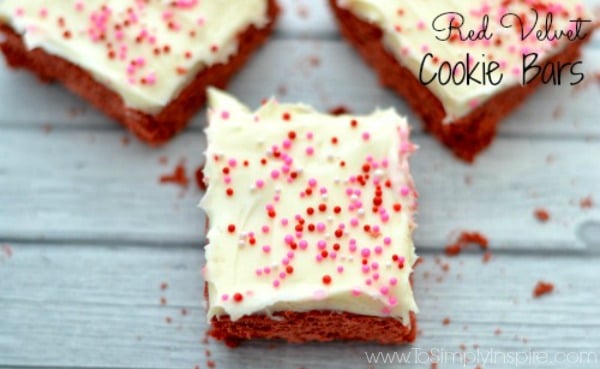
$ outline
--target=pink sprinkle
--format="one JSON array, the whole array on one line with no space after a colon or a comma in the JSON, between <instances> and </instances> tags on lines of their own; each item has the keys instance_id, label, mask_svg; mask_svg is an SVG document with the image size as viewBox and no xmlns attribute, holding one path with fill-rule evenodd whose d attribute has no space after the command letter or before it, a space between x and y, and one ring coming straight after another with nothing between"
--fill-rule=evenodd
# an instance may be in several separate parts
<instances>
[{"instance_id":1,"label":"pink sprinkle","mask_svg":"<svg viewBox=\"0 0 600 369\"><path fill-rule=\"evenodd\" d=\"M263 271L265 274L269 274L271 272L271 268L269 267L265 267L264 266Z\"/></svg>"},{"instance_id":2,"label":"pink sprinkle","mask_svg":"<svg viewBox=\"0 0 600 369\"><path fill-rule=\"evenodd\" d=\"M369 140L370 138L370 134L368 132L364 132L362 135L362 139L365 141Z\"/></svg>"},{"instance_id":3,"label":"pink sprinkle","mask_svg":"<svg viewBox=\"0 0 600 369\"><path fill-rule=\"evenodd\" d=\"M282 145L285 149L289 149L291 146L292 142L288 139L287 139L283 141Z\"/></svg>"},{"instance_id":4,"label":"pink sprinkle","mask_svg":"<svg viewBox=\"0 0 600 369\"><path fill-rule=\"evenodd\" d=\"M288 224L288 219L286 218L282 218L281 221L282 226L287 226Z\"/></svg>"},{"instance_id":5,"label":"pink sprinkle","mask_svg":"<svg viewBox=\"0 0 600 369\"><path fill-rule=\"evenodd\" d=\"M287 256L289 259L293 259L295 255L293 251L288 251Z\"/></svg>"},{"instance_id":6,"label":"pink sprinkle","mask_svg":"<svg viewBox=\"0 0 600 369\"><path fill-rule=\"evenodd\" d=\"M25 10L22 8L20 7L16 9L15 14L20 17L24 16L25 14Z\"/></svg>"},{"instance_id":7,"label":"pink sprinkle","mask_svg":"<svg viewBox=\"0 0 600 369\"><path fill-rule=\"evenodd\" d=\"M291 235L289 234L284 237L284 242L289 245L293 243L294 237Z\"/></svg>"},{"instance_id":8,"label":"pink sprinkle","mask_svg":"<svg viewBox=\"0 0 600 369\"><path fill-rule=\"evenodd\" d=\"M271 177L272 179L276 179L279 178L280 172L277 170L273 170L271 173Z\"/></svg>"},{"instance_id":9,"label":"pink sprinkle","mask_svg":"<svg viewBox=\"0 0 600 369\"><path fill-rule=\"evenodd\" d=\"M321 250L325 249L326 247L326 242L323 240L319 240L317 243L318 248Z\"/></svg>"},{"instance_id":10,"label":"pink sprinkle","mask_svg":"<svg viewBox=\"0 0 600 369\"><path fill-rule=\"evenodd\" d=\"M256 183L256 187L259 188L263 188L264 184L264 181L262 180L257 180Z\"/></svg>"},{"instance_id":11,"label":"pink sprinkle","mask_svg":"<svg viewBox=\"0 0 600 369\"><path fill-rule=\"evenodd\" d=\"M397 279L394 277L392 277L389 281L390 285L395 286L397 283Z\"/></svg>"},{"instance_id":12,"label":"pink sprinkle","mask_svg":"<svg viewBox=\"0 0 600 369\"><path fill-rule=\"evenodd\" d=\"M222 119L227 120L230 116L230 115L228 111L222 111L221 116Z\"/></svg>"},{"instance_id":13,"label":"pink sprinkle","mask_svg":"<svg viewBox=\"0 0 600 369\"><path fill-rule=\"evenodd\" d=\"M409 195L410 191L410 189L408 187L404 186L403 188L402 186L401 192L400 190L402 196L406 196Z\"/></svg>"},{"instance_id":14,"label":"pink sprinkle","mask_svg":"<svg viewBox=\"0 0 600 369\"><path fill-rule=\"evenodd\" d=\"M271 247L268 245L264 245L262 248L263 252L268 253L271 251Z\"/></svg>"},{"instance_id":15,"label":"pink sprinkle","mask_svg":"<svg viewBox=\"0 0 600 369\"><path fill-rule=\"evenodd\" d=\"M256 275L259 276L261 276L263 273L261 269L257 269L256 271Z\"/></svg>"},{"instance_id":16,"label":"pink sprinkle","mask_svg":"<svg viewBox=\"0 0 600 369\"><path fill-rule=\"evenodd\" d=\"M304 250L306 249L308 245L307 241L303 240L302 239L299 243L299 245L300 249Z\"/></svg>"},{"instance_id":17,"label":"pink sprinkle","mask_svg":"<svg viewBox=\"0 0 600 369\"><path fill-rule=\"evenodd\" d=\"M313 178L309 179L308 183L310 187L315 187L317 185L317 181Z\"/></svg>"},{"instance_id":18,"label":"pink sprinkle","mask_svg":"<svg viewBox=\"0 0 600 369\"><path fill-rule=\"evenodd\" d=\"M391 243L391 238L389 237L385 237L384 240L383 239L385 245L390 245Z\"/></svg>"},{"instance_id":19,"label":"pink sprinkle","mask_svg":"<svg viewBox=\"0 0 600 369\"><path fill-rule=\"evenodd\" d=\"M377 262L373 262L371 265L371 267L373 270L377 270L379 268L379 264Z\"/></svg>"},{"instance_id":20,"label":"pink sprinkle","mask_svg":"<svg viewBox=\"0 0 600 369\"><path fill-rule=\"evenodd\" d=\"M316 226L317 231L321 232L325 231L326 227L324 223L318 223Z\"/></svg>"},{"instance_id":21,"label":"pink sprinkle","mask_svg":"<svg viewBox=\"0 0 600 369\"><path fill-rule=\"evenodd\" d=\"M361 251L361 255L366 258L367 257L370 255L370 250L367 248L363 248Z\"/></svg>"},{"instance_id":22,"label":"pink sprinkle","mask_svg":"<svg viewBox=\"0 0 600 369\"><path fill-rule=\"evenodd\" d=\"M356 218L352 218L350 222L350 225L354 227L358 226L359 222L360 221Z\"/></svg>"},{"instance_id":23,"label":"pink sprinkle","mask_svg":"<svg viewBox=\"0 0 600 369\"><path fill-rule=\"evenodd\" d=\"M234 167L236 167L237 163L237 161L233 158L229 159L228 162L229 166L233 168Z\"/></svg>"},{"instance_id":24,"label":"pink sprinkle","mask_svg":"<svg viewBox=\"0 0 600 369\"><path fill-rule=\"evenodd\" d=\"M310 156L314 154L314 148L310 146L306 148L306 153L309 157Z\"/></svg>"},{"instance_id":25,"label":"pink sprinkle","mask_svg":"<svg viewBox=\"0 0 600 369\"><path fill-rule=\"evenodd\" d=\"M280 286L280 281L278 280L274 280L273 282L273 286L276 288Z\"/></svg>"},{"instance_id":26,"label":"pink sprinkle","mask_svg":"<svg viewBox=\"0 0 600 369\"><path fill-rule=\"evenodd\" d=\"M279 273L279 275L280 279L284 279L286 277L286 273L282 271L282 272Z\"/></svg>"},{"instance_id":27,"label":"pink sprinkle","mask_svg":"<svg viewBox=\"0 0 600 369\"><path fill-rule=\"evenodd\" d=\"M323 259L323 258L321 254L317 254L316 258L317 262L321 262Z\"/></svg>"},{"instance_id":28,"label":"pink sprinkle","mask_svg":"<svg viewBox=\"0 0 600 369\"><path fill-rule=\"evenodd\" d=\"M338 274L339 273L343 273L344 269L344 267L340 265L340 266L337 267Z\"/></svg>"},{"instance_id":29,"label":"pink sprinkle","mask_svg":"<svg viewBox=\"0 0 600 369\"><path fill-rule=\"evenodd\" d=\"M306 137L308 140L312 140L314 136L312 132L308 132L306 135Z\"/></svg>"},{"instance_id":30,"label":"pink sprinkle","mask_svg":"<svg viewBox=\"0 0 600 369\"><path fill-rule=\"evenodd\" d=\"M389 295L388 300L389 305L393 307L394 306L397 304L397 300L394 296L390 296Z\"/></svg>"},{"instance_id":31,"label":"pink sprinkle","mask_svg":"<svg viewBox=\"0 0 600 369\"><path fill-rule=\"evenodd\" d=\"M362 268L362 272L364 273L368 273L370 271L370 267L367 265L363 265Z\"/></svg>"},{"instance_id":32,"label":"pink sprinkle","mask_svg":"<svg viewBox=\"0 0 600 369\"><path fill-rule=\"evenodd\" d=\"M389 288L386 286L382 286L379 291L383 295L387 295L389 292Z\"/></svg>"},{"instance_id":33,"label":"pink sprinkle","mask_svg":"<svg viewBox=\"0 0 600 369\"><path fill-rule=\"evenodd\" d=\"M263 225L261 228L262 232L264 233L268 233L270 229L268 225Z\"/></svg>"},{"instance_id":34,"label":"pink sprinkle","mask_svg":"<svg viewBox=\"0 0 600 369\"><path fill-rule=\"evenodd\" d=\"M226 184L230 184L231 182L231 178L230 176L226 176L224 177L224 181Z\"/></svg>"},{"instance_id":35,"label":"pink sprinkle","mask_svg":"<svg viewBox=\"0 0 600 369\"><path fill-rule=\"evenodd\" d=\"M374 250L376 254L381 254L383 250L381 246L376 246Z\"/></svg>"},{"instance_id":36,"label":"pink sprinkle","mask_svg":"<svg viewBox=\"0 0 600 369\"><path fill-rule=\"evenodd\" d=\"M229 299L229 295L227 294L223 294L221 297L222 301L227 301Z\"/></svg>"}]
</instances>

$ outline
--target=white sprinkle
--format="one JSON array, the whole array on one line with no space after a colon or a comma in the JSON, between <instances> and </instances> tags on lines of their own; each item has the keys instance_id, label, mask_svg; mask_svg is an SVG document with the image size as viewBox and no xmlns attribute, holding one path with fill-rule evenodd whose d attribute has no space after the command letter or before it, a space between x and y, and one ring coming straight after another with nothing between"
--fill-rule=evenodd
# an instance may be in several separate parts
<instances>
[{"instance_id":1,"label":"white sprinkle","mask_svg":"<svg viewBox=\"0 0 600 369\"><path fill-rule=\"evenodd\" d=\"M359 216L363 216L365 214L365 210L363 208L359 208L357 212Z\"/></svg>"},{"instance_id":2,"label":"white sprinkle","mask_svg":"<svg viewBox=\"0 0 600 369\"><path fill-rule=\"evenodd\" d=\"M330 214L328 217L327 215L327 221L328 223L332 223L333 222L333 218Z\"/></svg>"},{"instance_id":3,"label":"white sprinkle","mask_svg":"<svg viewBox=\"0 0 600 369\"><path fill-rule=\"evenodd\" d=\"M352 194L350 197L350 198L352 201L356 201L358 200L358 196L356 194Z\"/></svg>"}]
</instances>

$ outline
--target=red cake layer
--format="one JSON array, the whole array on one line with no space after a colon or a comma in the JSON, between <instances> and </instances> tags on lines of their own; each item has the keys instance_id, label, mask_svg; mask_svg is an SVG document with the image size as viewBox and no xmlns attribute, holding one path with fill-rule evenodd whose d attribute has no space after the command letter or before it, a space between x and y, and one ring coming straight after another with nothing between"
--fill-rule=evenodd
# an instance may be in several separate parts
<instances>
[{"instance_id":1,"label":"red cake layer","mask_svg":"<svg viewBox=\"0 0 600 369\"><path fill-rule=\"evenodd\" d=\"M252 26L239 35L239 48L237 54L233 55L226 64L217 64L200 71L192 81L158 114L150 115L135 109L128 108L120 96L101 83L97 82L89 72L62 58L50 54L39 48L28 50L21 36L8 26L0 23L0 31L6 36L6 40L0 44L0 49L4 54L10 67L25 68L35 73L44 82L58 81L103 112L121 123L144 141L153 145L163 144L185 127L187 123L204 104L206 99L206 87L211 86L224 88L235 73L243 66L250 56L267 38L273 29L279 10L275 0L269 0L268 17L271 21L266 27L259 29Z\"/></svg>"},{"instance_id":2,"label":"red cake layer","mask_svg":"<svg viewBox=\"0 0 600 369\"><path fill-rule=\"evenodd\" d=\"M368 341L386 344L396 344L412 342L416 339L417 327L415 314L410 312L410 326L394 318L361 315L345 312L323 311L296 312L291 311L273 313L271 317L263 315L257 315L245 316L235 321L231 321L227 316L218 318L214 317L211 322L212 326L209 333L214 338L225 341L229 346L236 346L243 341L253 339L269 339L284 340L291 343L314 342L324 342L337 340L346 341ZM206 287L205 294L208 300L208 292Z\"/></svg>"},{"instance_id":3,"label":"red cake layer","mask_svg":"<svg viewBox=\"0 0 600 369\"><path fill-rule=\"evenodd\" d=\"M541 82L539 78L525 86L517 86L506 90L496 95L467 115L449 124L443 124L446 113L439 99L408 69L401 65L393 55L386 50L382 40L383 32L377 26L364 21L349 11L338 6L336 0L330 0L343 36L355 47L369 65L377 72L382 85L392 89L405 98L413 110L421 117L425 128L451 149L456 156L471 163L479 153L491 144L496 133L498 124L540 86ZM564 51L549 60L554 63L558 62L565 63L577 60L580 54L580 47L590 39L586 37L583 41L571 42Z\"/></svg>"}]
</instances>

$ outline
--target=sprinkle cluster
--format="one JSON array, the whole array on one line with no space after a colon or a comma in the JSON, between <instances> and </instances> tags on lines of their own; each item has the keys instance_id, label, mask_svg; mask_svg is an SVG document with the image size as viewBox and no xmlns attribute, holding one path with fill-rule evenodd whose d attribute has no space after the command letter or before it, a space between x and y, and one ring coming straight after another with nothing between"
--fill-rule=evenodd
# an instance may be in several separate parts
<instances>
[{"instance_id":1,"label":"sprinkle cluster","mask_svg":"<svg viewBox=\"0 0 600 369\"><path fill-rule=\"evenodd\" d=\"M24 24L26 33L62 45L68 50L84 53L86 58L95 58L102 68L117 71L124 85L146 90L193 71L199 61L207 65L222 61L232 52L230 45L225 45L224 35L232 31L232 38L239 33L240 29L229 30L240 21L216 19L221 14L215 14L207 0L176 0L172 1L150 0L92 1L75 0L59 2L58 6L53 6L9 0L12 11L12 16L17 24ZM256 15L249 14L244 28L255 21ZM222 6L223 12L227 12L235 3ZM223 21L231 24L221 25Z\"/></svg>"},{"instance_id":2,"label":"sprinkle cluster","mask_svg":"<svg viewBox=\"0 0 600 369\"><path fill-rule=\"evenodd\" d=\"M407 251L412 256L412 244L408 248L407 240L394 236L402 233L401 227L409 228L415 205L416 194L410 181L395 184L390 174L403 168L393 166L388 155L370 154L368 148L373 146L373 128L351 117L340 118L336 130L302 130L303 123L297 122L293 111L284 111L277 119L280 132L271 139L258 138L246 144L262 154L252 158L233 152L217 152L209 150L213 166L219 168L219 178L210 178L210 184L225 200L224 206L229 209L236 209L249 202L256 203L256 211L251 214L254 227L248 228L246 220L241 220L237 211L231 210L232 217L229 223L224 225L228 243L237 245L237 257L246 262L258 260L251 275L242 275L242 279L268 283L274 291L283 288L293 278L314 285L314 299L321 299L344 278L360 276L349 292L356 297L366 292L385 302L382 313L389 314L398 302L399 272L407 268ZM221 293L220 300L224 303L240 304L253 295L253 290L240 290ZM408 128L397 126L401 144L397 149L398 157L406 157L415 149L408 139ZM317 175L307 168L323 158L330 169ZM355 155L345 157L338 155L348 147L355 147L357 153L367 153L362 158ZM213 111L212 114L225 121L233 118L229 111ZM223 123L212 121L212 127Z\"/></svg>"}]
</instances>

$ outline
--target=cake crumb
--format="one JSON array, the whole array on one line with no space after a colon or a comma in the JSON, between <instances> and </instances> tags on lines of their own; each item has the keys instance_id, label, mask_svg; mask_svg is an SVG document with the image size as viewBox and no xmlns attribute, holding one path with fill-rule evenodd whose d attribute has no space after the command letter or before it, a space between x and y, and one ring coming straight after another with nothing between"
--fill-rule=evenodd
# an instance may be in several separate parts
<instances>
[{"instance_id":1,"label":"cake crumb","mask_svg":"<svg viewBox=\"0 0 600 369\"><path fill-rule=\"evenodd\" d=\"M173 173L169 174L162 175L159 180L162 184L170 183L178 185L184 188L187 188L189 184L189 179L187 175L183 159L176 167Z\"/></svg>"},{"instance_id":2,"label":"cake crumb","mask_svg":"<svg viewBox=\"0 0 600 369\"><path fill-rule=\"evenodd\" d=\"M181 311L181 315L183 316L187 316L188 314L188 310L186 308L182 308Z\"/></svg>"},{"instance_id":3,"label":"cake crumb","mask_svg":"<svg viewBox=\"0 0 600 369\"><path fill-rule=\"evenodd\" d=\"M160 156L158 159L159 164L163 165L167 165L168 163L168 158L165 156Z\"/></svg>"},{"instance_id":4,"label":"cake crumb","mask_svg":"<svg viewBox=\"0 0 600 369\"><path fill-rule=\"evenodd\" d=\"M207 360L207 366L210 368L215 368L216 366L215 362L212 360Z\"/></svg>"},{"instance_id":5,"label":"cake crumb","mask_svg":"<svg viewBox=\"0 0 600 369\"><path fill-rule=\"evenodd\" d=\"M124 136L121 138L121 142L123 146L127 146L129 145L131 140L129 136Z\"/></svg>"},{"instance_id":6,"label":"cake crumb","mask_svg":"<svg viewBox=\"0 0 600 369\"><path fill-rule=\"evenodd\" d=\"M587 196L587 197L580 199L580 208L583 209L589 209L593 207L594 205L593 199L591 196Z\"/></svg>"},{"instance_id":7,"label":"cake crumb","mask_svg":"<svg viewBox=\"0 0 600 369\"><path fill-rule=\"evenodd\" d=\"M447 317L443 319L442 324L446 326L450 324L451 322L450 318L448 317Z\"/></svg>"},{"instance_id":8,"label":"cake crumb","mask_svg":"<svg viewBox=\"0 0 600 369\"><path fill-rule=\"evenodd\" d=\"M451 256L455 256L461 253L463 249L471 244L475 244L479 246L483 250L488 250L489 241L484 235L476 231L472 232L463 231L455 242L445 247L445 251L446 255Z\"/></svg>"},{"instance_id":9,"label":"cake crumb","mask_svg":"<svg viewBox=\"0 0 600 369\"><path fill-rule=\"evenodd\" d=\"M160 304L162 305L166 305L167 303L167 299L165 297L161 297L160 300Z\"/></svg>"},{"instance_id":10,"label":"cake crumb","mask_svg":"<svg viewBox=\"0 0 600 369\"><path fill-rule=\"evenodd\" d=\"M430 369L438 369L438 363L433 362L432 364L431 362Z\"/></svg>"},{"instance_id":11,"label":"cake crumb","mask_svg":"<svg viewBox=\"0 0 600 369\"><path fill-rule=\"evenodd\" d=\"M165 318L165 321L167 324L171 324L172 322L172 318L168 316Z\"/></svg>"},{"instance_id":12,"label":"cake crumb","mask_svg":"<svg viewBox=\"0 0 600 369\"><path fill-rule=\"evenodd\" d=\"M207 190L207 187L205 182L204 171L203 173L204 166L200 166L196 169L195 174L195 176L196 184L199 190L203 192Z\"/></svg>"},{"instance_id":13,"label":"cake crumb","mask_svg":"<svg viewBox=\"0 0 600 369\"><path fill-rule=\"evenodd\" d=\"M499 328L498 328L494 331L494 335L498 336L502 334L502 330Z\"/></svg>"},{"instance_id":14,"label":"cake crumb","mask_svg":"<svg viewBox=\"0 0 600 369\"><path fill-rule=\"evenodd\" d=\"M483 254L482 261L483 263L487 263L491 260L492 256L492 253L489 251L488 251Z\"/></svg>"},{"instance_id":15,"label":"cake crumb","mask_svg":"<svg viewBox=\"0 0 600 369\"><path fill-rule=\"evenodd\" d=\"M544 295L552 293L554 290L554 284L547 282L543 281L539 281L536 285L533 291L533 296L534 298L538 298Z\"/></svg>"},{"instance_id":16,"label":"cake crumb","mask_svg":"<svg viewBox=\"0 0 600 369\"><path fill-rule=\"evenodd\" d=\"M334 107L329 110L329 114L337 116L342 115L351 114L351 111L347 106L343 105L339 105Z\"/></svg>"},{"instance_id":17,"label":"cake crumb","mask_svg":"<svg viewBox=\"0 0 600 369\"><path fill-rule=\"evenodd\" d=\"M549 221L551 216L550 217L550 213L547 210L542 208L539 208L534 211L534 215L536 219L540 222L545 223Z\"/></svg>"},{"instance_id":18,"label":"cake crumb","mask_svg":"<svg viewBox=\"0 0 600 369\"><path fill-rule=\"evenodd\" d=\"M163 281L160 285L160 289L164 291L165 290L168 288L168 283L164 282Z\"/></svg>"},{"instance_id":19,"label":"cake crumb","mask_svg":"<svg viewBox=\"0 0 600 369\"><path fill-rule=\"evenodd\" d=\"M10 245L6 244L2 246L2 248L4 253L7 258L11 258L13 255L13 251Z\"/></svg>"}]
</instances>

